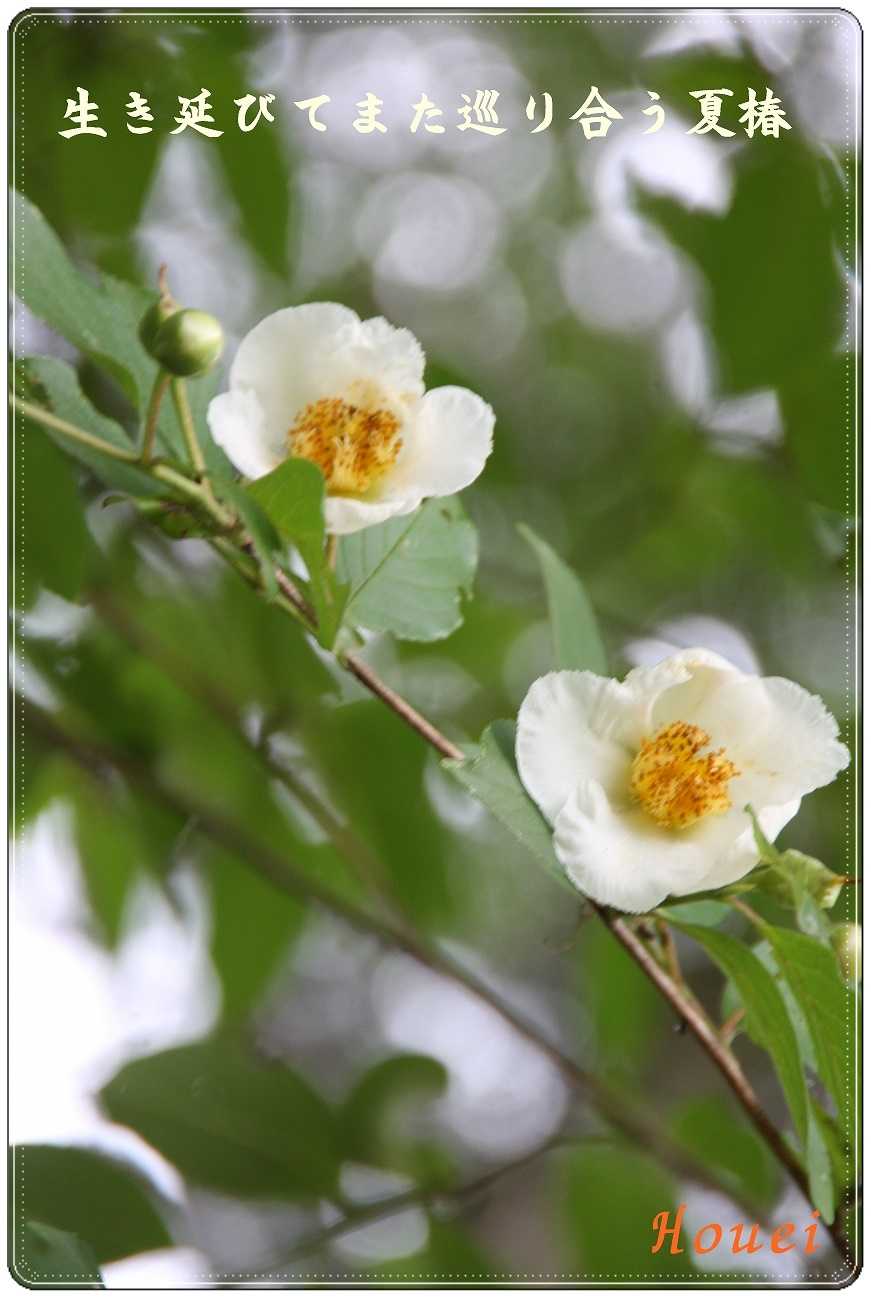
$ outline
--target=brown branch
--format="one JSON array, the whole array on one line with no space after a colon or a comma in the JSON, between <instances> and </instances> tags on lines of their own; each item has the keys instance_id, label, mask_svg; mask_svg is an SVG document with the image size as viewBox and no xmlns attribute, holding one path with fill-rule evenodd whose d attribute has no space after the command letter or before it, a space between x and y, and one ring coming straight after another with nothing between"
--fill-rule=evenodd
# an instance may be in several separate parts
<instances>
[{"instance_id":1,"label":"brown branch","mask_svg":"<svg viewBox=\"0 0 871 1298\"><path fill-rule=\"evenodd\" d=\"M734 1054L726 1046L699 1006L675 984L624 920L607 912L602 907L594 906L614 935L687 1025L726 1080L748 1117L772 1152L812 1206L813 1202L807 1175L800 1159L768 1116ZM848 1240L836 1223L828 1228L837 1247L845 1258L850 1257Z\"/></svg>"},{"instance_id":2,"label":"brown branch","mask_svg":"<svg viewBox=\"0 0 871 1298\"><path fill-rule=\"evenodd\" d=\"M560 1135L546 1141L534 1149L506 1163L498 1165L455 1188L444 1190L415 1187L383 1199L354 1207L337 1221L307 1236L300 1241L272 1267L258 1270L257 1275L260 1280L293 1278L276 1275L277 1268L285 1268L321 1249L338 1238L350 1232L393 1216L411 1207L429 1208L435 1205L456 1205L458 1210L466 1200L473 1199L487 1190L496 1182L527 1167L552 1151L585 1141L584 1137L574 1137ZM216 1278L232 1281L233 1273L227 1273Z\"/></svg>"},{"instance_id":3,"label":"brown branch","mask_svg":"<svg viewBox=\"0 0 871 1298\"><path fill-rule=\"evenodd\" d=\"M797 1155L768 1116L736 1057L719 1037L701 1008L687 992L673 981L652 956L646 946L623 919L590 900L590 906L639 967L676 1011L712 1060L732 1090L748 1117L772 1152L809 1202L813 1203L806 1171ZM463 752L378 677L371 667L349 654L344 663L361 682L429 743L443 756L454 760L463 758ZM849 1257L849 1244L836 1222L828 1229L843 1257Z\"/></svg>"},{"instance_id":4,"label":"brown branch","mask_svg":"<svg viewBox=\"0 0 871 1298\"><path fill-rule=\"evenodd\" d=\"M590 906L639 967L676 1011L717 1067L750 1120L778 1160L808 1201L812 1205L808 1176L800 1160L769 1117L735 1056L718 1035L701 1008L684 988L678 986L652 957L647 947L620 916L612 914L607 908L590 901ZM462 761L464 753L399 694L384 682L372 668L355 654L348 653L338 659L361 684L390 708L402 721L416 732L444 758ZM835 1245L844 1257L849 1257L849 1244L837 1222L828 1228ZM295 604L302 597L289 582ZM279 587L291 598L281 581L285 575L278 571Z\"/></svg>"},{"instance_id":5,"label":"brown branch","mask_svg":"<svg viewBox=\"0 0 871 1298\"><path fill-rule=\"evenodd\" d=\"M450 980L489 1006L508 1026L547 1057L570 1088L584 1095L602 1118L631 1141L647 1149L675 1172L741 1201L657 1123L652 1122L595 1075L586 1071L473 973L392 920L371 914L310 875L211 807L181 795L140 761L109 746L93 743L71 734L43 709L17 695L22 721L54 748L66 753L94 778L111 766L149 797L186 821L194 823L197 831L240 858L275 887L298 900L314 902L358 931L401 951L436 974Z\"/></svg>"}]
</instances>

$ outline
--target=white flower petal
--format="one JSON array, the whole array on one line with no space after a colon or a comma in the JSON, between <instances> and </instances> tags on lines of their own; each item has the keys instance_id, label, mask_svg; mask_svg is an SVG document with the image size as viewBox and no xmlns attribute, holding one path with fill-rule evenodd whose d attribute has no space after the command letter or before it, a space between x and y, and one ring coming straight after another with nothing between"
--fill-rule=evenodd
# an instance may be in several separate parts
<instances>
[{"instance_id":1,"label":"white flower petal","mask_svg":"<svg viewBox=\"0 0 871 1298\"><path fill-rule=\"evenodd\" d=\"M327 531L337 535L346 535L385 521L391 517L405 515L414 511L421 503L420 498L409 497L380 500L368 500L337 496L327 496L325 503L325 522Z\"/></svg>"},{"instance_id":2,"label":"white flower petal","mask_svg":"<svg viewBox=\"0 0 871 1298\"><path fill-rule=\"evenodd\" d=\"M689 649L681 651L650 667L640 667L628 672L624 684L638 700L643 730L641 737L649 737L671 720L692 720L703 699L722 680L741 675L733 665L715 653L702 649Z\"/></svg>"},{"instance_id":3,"label":"white flower petal","mask_svg":"<svg viewBox=\"0 0 871 1298\"><path fill-rule=\"evenodd\" d=\"M327 397L340 395L357 375L349 359L360 336L361 322L354 311L334 303L316 303L276 311L262 320L242 340L230 371L230 391L251 390L255 392L262 408L265 434L271 445L281 440L287 449L287 435L300 411L311 402Z\"/></svg>"},{"instance_id":4,"label":"white flower petal","mask_svg":"<svg viewBox=\"0 0 871 1298\"><path fill-rule=\"evenodd\" d=\"M554 851L579 889L601 903L636 912L648 911L669 896L684 896L733 883L756 865L758 854L744 804L752 802L764 831L772 840L798 810L802 796L832 779L849 761L849 750L839 741L836 722L821 701L787 679L746 676L727 661L704 650L687 650L651 668L633 670L622 684L586 673L554 672L534 684L518 716L517 759L522 782L554 826ZM732 807L679 829L657 824L629 792L631 766L641 738L651 736L673 721L686 721L709 732L713 748L723 747L742 772L728 782Z\"/></svg>"},{"instance_id":5,"label":"white flower petal","mask_svg":"<svg viewBox=\"0 0 871 1298\"><path fill-rule=\"evenodd\" d=\"M724 887L743 877L758 863L759 856L751 826L747 817L748 826L719 857L714 860L708 873L690 889L684 891L700 891ZM773 841L781 830L798 812L801 799L796 799L783 805L761 808L758 812L758 821L768 840ZM680 895L680 889L675 889L676 895Z\"/></svg>"},{"instance_id":6,"label":"white flower petal","mask_svg":"<svg viewBox=\"0 0 871 1298\"><path fill-rule=\"evenodd\" d=\"M263 318L241 341L230 371L231 387L253 387L262 396L273 390L285 391L289 385L304 383L311 365L330 359L334 353L354 344L360 337L361 322L355 311L335 303L313 303L278 310Z\"/></svg>"},{"instance_id":7,"label":"white flower petal","mask_svg":"<svg viewBox=\"0 0 871 1298\"><path fill-rule=\"evenodd\" d=\"M741 775L729 783L730 794L734 802L756 807L786 803L830 782L849 762L849 750L839 741L837 724L820 699L785 678L748 676L734 670L720 671L706 667L694 672L689 682L661 693L651 707L652 732L674 720L690 721L710 734L713 749L724 748L728 758L737 765Z\"/></svg>"},{"instance_id":8,"label":"white flower petal","mask_svg":"<svg viewBox=\"0 0 871 1298\"><path fill-rule=\"evenodd\" d=\"M670 892L669 873L673 847L667 836L639 813L628 815L615 812L601 786L592 780L580 783L569 797L556 819L553 848L569 877L582 892L601 904L636 913L645 912L660 904Z\"/></svg>"},{"instance_id":9,"label":"white flower petal","mask_svg":"<svg viewBox=\"0 0 871 1298\"><path fill-rule=\"evenodd\" d=\"M623 741L633 715L634 702L619 683L588 672L562 671L550 673L536 681L527 693L519 711L517 723L516 754L520 780L552 824L567 799L582 779L591 779L609 789L628 784L631 755Z\"/></svg>"},{"instance_id":10,"label":"white flower petal","mask_svg":"<svg viewBox=\"0 0 871 1298\"><path fill-rule=\"evenodd\" d=\"M583 780L570 796L556 820L554 838L555 853L578 888L602 904L640 913L660 904L668 896L683 896L734 881L752 868L758 858L752 839L747 840L747 817L735 809L725 814L708 817L686 830L673 831L657 826L641 808L611 804L604 790L596 783ZM774 826L775 818L767 815L767 825Z\"/></svg>"},{"instance_id":11,"label":"white flower petal","mask_svg":"<svg viewBox=\"0 0 871 1298\"><path fill-rule=\"evenodd\" d=\"M492 408L474 393L464 388L445 386L427 392L419 404L401 456L389 478L390 490L410 489L425 497L450 495L466 487L479 476L491 451L495 418Z\"/></svg>"},{"instance_id":12,"label":"white flower petal","mask_svg":"<svg viewBox=\"0 0 871 1298\"><path fill-rule=\"evenodd\" d=\"M363 322L360 331L360 340L356 354L364 375L377 380L405 399L421 397L424 391L423 377L425 366L425 355L417 339L409 330L395 327L382 317L374 317Z\"/></svg>"},{"instance_id":13,"label":"white flower petal","mask_svg":"<svg viewBox=\"0 0 871 1298\"><path fill-rule=\"evenodd\" d=\"M207 419L213 440L222 448L235 467L247 478L257 478L269 472L279 464L288 451L283 437L268 434L261 405L256 395L251 389L232 389L213 398L208 407Z\"/></svg>"}]
</instances>

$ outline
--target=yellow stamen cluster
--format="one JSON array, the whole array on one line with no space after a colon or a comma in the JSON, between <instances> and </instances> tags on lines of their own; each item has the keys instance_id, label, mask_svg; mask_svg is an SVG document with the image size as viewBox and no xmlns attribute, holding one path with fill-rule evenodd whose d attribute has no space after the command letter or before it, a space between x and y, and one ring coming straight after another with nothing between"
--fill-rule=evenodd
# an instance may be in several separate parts
<instances>
[{"instance_id":1,"label":"yellow stamen cluster","mask_svg":"<svg viewBox=\"0 0 871 1298\"><path fill-rule=\"evenodd\" d=\"M388 411L352 403L340 398L324 398L305 406L288 433L291 454L308 459L320 467L332 494L363 494L395 463L402 445L399 434L400 420Z\"/></svg>"},{"instance_id":2,"label":"yellow stamen cluster","mask_svg":"<svg viewBox=\"0 0 871 1298\"><path fill-rule=\"evenodd\" d=\"M672 829L683 829L711 814L722 814L732 806L726 785L729 781L740 773L735 765L726 758L724 749L700 755L701 750L710 743L710 736L699 727L686 722L676 721L660 730L653 738L643 742L632 764L630 784L633 795L657 824Z\"/></svg>"}]
</instances>

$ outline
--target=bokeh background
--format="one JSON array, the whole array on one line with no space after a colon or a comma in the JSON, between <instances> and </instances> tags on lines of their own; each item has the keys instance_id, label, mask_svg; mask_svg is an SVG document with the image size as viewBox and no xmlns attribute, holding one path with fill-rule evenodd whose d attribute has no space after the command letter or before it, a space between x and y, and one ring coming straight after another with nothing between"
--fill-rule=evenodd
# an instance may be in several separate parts
<instances>
[{"instance_id":1,"label":"bokeh background","mask_svg":"<svg viewBox=\"0 0 871 1298\"><path fill-rule=\"evenodd\" d=\"M18 35L18 187L42 210L78 262L152 286L164 261L177 299L216 313L234 345L263 314L294 302L332 299L414 330L428 354L427 385L456 382L480 392L497 411L496 447L483 477L462 499L480 532L480 575L461 630L435 646L374 639L365 651L383 674L455 739L474 739L492 718L511 715L552 654L538 570L515 525L524 520L550 541L588 583L617 673L685 645L708 645L744 668L794 677L851 725L853 531L854 161L858 26L845 12L763 14L694 13L632 20L279 16L54 18L28 24ZM95 789L58 755L39 753L24 774L26 824L17 857L13 930L13 1140L86 1144L123 1153L156 1185L173 1228L160 1249L105 1264L106 1283L180 1284L278 1266L295 1276L561 1275L650 1271L649 1238L626 1237L620 1215L687 1202L689 1226L735 1212L609 1140L546 1060L478 1002L425 969L278 895L147 808ZM69 696L131 745L159 744L171 771L216 790L243 823L277 808L289 840L313 870L346 870L300 803L266 788L222 723L169 677L148 645L161 644L218 692L252 734L306 781L376 856L404 912L580 1059L643 1100L657 1121L702 1141L782 1219L806 1210L779 1179L706 1061L618 949L442 771L424 747L220 568L202 542L144 540L85 475L89 530L112 564L110 591L146 638L137 643L100 610L34 587L22 616L26 688L39 697ZM334 1220L338 1209L310 1193L284 1203L189 1185L137 1135L108 1121L95 1097L125 1062L220 1031L238 1032L257 1055L288 1062L335 1111L369 1069L398 1054L430 1055L446 1074L401 1070L341 1152L346 1205L402 1191L435 1166L461 1183L570 1133L572 1140L443 1212L414 1206L289 1262L299 1242ZM783 839L852 875L844 780L810 797ZM791 132L749 140L736 123L747 86L781 95ZM18 354L56 353L78 364L84 388L110 410L114 399L69 347L19 309ZM499 138L455 130L461 94L498 88ZM65 101L81 84L97 104L108 138L61 139ZM220 139L171 133L179 101L208 87ZM734 88L722 117L735 137L687 135L697 118L692 89ZM592 142L570 119L594 83L624 118ZM783 1118L781 1094L761 1054L743 1038L736 1048L772 1113ZM275 122L239 133L234 98L273 92ZM444 111L445 135L410 134L410 108L424 90ZM381 97L387 134L359 135L350 125L367 90ZM123 108L133 88L150 99L153 133L130 136ZM719 979L689 947L684 966L708 1005L717 1008ZM548 91L555 106L551 128L532 136L524 105ZM292 101L330 94L317 134ZM666 125L646 138L648 89L660 93ZM772 1277L794 1278L798 1261L754 1258ZM741 1262L718 1251L706 1264L719 1270Z\"/></svg>"}]
</instances>

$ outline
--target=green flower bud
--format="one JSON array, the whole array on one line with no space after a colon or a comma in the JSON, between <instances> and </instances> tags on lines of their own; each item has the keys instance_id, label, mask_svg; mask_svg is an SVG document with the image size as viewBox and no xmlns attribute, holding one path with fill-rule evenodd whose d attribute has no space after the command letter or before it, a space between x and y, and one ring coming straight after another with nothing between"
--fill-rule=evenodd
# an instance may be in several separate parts
<instances>
[{"instance_id":1,"label":"green flower bud","mask_svg":"<svg viewBox=\"0 0 871 1298\"><path fill-rule=\"evenodd\" d=\"M156 337L161 326L170 316L179 310L178 304L162 295L158 300L147 309L140 322L138 332L140 340L146 351L153 356Z\"/></svg>"},{"instance_id":2,"label":"green flower bud","mask_svg":"<svg viewBox=\"0 0 871 1298\"><path fill-rule=\"evenodd\" d=\"M182 309L174 312L159 326L150 351L165 369L176 376L185 377L204 373L217 361L223 349L224 337L220 323L212 315L196 309Z\"/></svg>"},{"instance_id":3,"label":"green flower bud","mask_svg":"<svg viewBox=\"0 0 871 1298\"><path fill-rule=\"evenodd\" d=\"M861 967L862 931L860 925L853 923L842 923L833 930L832 937L833 946L845 981L850 982L857 980L861 977Z\"/></svg>"}]
</instances>

